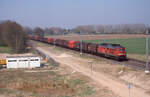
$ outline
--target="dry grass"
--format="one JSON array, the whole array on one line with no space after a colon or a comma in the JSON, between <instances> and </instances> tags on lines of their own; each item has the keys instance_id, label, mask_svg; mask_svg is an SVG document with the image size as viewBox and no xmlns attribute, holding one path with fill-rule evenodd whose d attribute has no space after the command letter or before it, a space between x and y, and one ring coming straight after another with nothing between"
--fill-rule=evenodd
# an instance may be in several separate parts
<instances>
[{"instance_id":1,"label":"dry grass","mask_svg":"<svg viewBox=\"0 0 150 97\"><path fill-rule=\"evenodd\" d=\"M1 95L5 95L9 97L12 97L12 96L9 95L17 95L13 97L16 97L18 97L18 94L23 95L20 97L30 97L28 96L33 97L38 95L41 97L62 97L76 95L80 95L84 96L89 97L87 96L91 94L86 93L87 91L91 92L93 90L87 90L90 88L87 84L88 82L83 80L81 77L79 80L77 76L72 76L64 74L63 75L52 71L42 72L35 72L37 73L29 72L24 72L24 70L11 70L7 71L7 70L5 71L0 71L0 82L1 80L0 89L0 93ZM21 92L22 94L19 93ZM80 97L82 96L78 96ZM52 96L49 96L50 95Z\"/></svg>"}]
</instances>

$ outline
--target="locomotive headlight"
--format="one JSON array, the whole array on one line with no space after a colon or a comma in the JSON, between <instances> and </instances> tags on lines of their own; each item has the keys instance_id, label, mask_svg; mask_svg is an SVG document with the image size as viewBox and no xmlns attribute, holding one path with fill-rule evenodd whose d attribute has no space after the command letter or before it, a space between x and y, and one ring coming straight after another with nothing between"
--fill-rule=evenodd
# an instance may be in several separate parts
<instances>
[{"instance_id":1,"label":"locomotive headlight","mask_svg":"<svg viewBox=\"0 0 150 97\"><path fill-rule=\"evenodd\" d=\"M120 55L124 55L121 53L117 54Z\"/></svg>"}]
</instances>

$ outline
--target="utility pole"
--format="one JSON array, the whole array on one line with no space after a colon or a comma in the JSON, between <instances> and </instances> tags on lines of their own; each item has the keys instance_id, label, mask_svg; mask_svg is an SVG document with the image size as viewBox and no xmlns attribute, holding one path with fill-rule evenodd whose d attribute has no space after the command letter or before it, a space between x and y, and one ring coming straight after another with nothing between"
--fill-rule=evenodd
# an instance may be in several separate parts
<instances>
[{"instance_id":1,"label":"utility pole","mask_svg":"<svg viewBox=\"0 0 150 97\"><path fill-rule=\"evenodd\" d=\"M91 73L91 78L92 80L93 72L93 62L92 61L88 61L89 65L90 63Z\"/></svg>"},{"instance_id":2,"label":"utility pole","mask_svg":"<svg viewBox=\"0 0 150 97\"><path fill-rule=\"evenodd\" d=\"M93 81L93 61L88 61L89 64L91 69L91 88L93 86L94 89L93 83L92 85ZM91 96L94 97L93 93Z\"/></svg>"},{"instance_id":3,"label":"utility pole","mask_svg":"<svg viewBox=\"0 0 150 97\"><path fill-rule=\"evenodd\" d=\"M80 32L80 53L82 56L82 41L81 34L81 30Z\"/></svg>"},{"instance_id":4,"label":"utility pole","mask_svg":"<svg viewBox=\"0 0 150 97\"><path fill-rule=\"evenodd\" d=\"M106 36L105 29L105 24L104 26L104 43L106 43L106 40L105 37L106 39L105 34Z\"/></svg>"},{"instance_id":5,"label":"utility pole","mask_svg":"<svg viewBox=\"0 0 150 97\"><path fill-rule=\"evenodd\" d=\"M145 72L146 74L149 73L149 57L148 59L149 53L149 47L148 49L149 45L148 47L149 43L148 33L149 35L148 30L148 29L147 27L146 34L146 65Z\"/></svg>"},{"instance_id":6,"label":"utility pole","mask_svg":"<svg viewBox=\"0 0 150 97\"><path fill-rule=\"evenodd\" d=\"M131 97L131 90L130 92L131 88L131 83L128 83L128 89L129 97Z\"/></svg>"},{"instance_id":7,"label":"utility pole","mask_svg":"<svg viewBox=\"0 0 150 97\"><path fill-rule=\"evenodd\" d=\"M55 42L56 40L54 38L54 49L55 47Z\"/></svg>"},{"instance_id":8,"label":"utility pole","mask_svg":"<svg viewBox=\"0 0 150 97\"><path fill-rule=\"evenodd\" d=\"M94 28L96 35L98 31L97 30L97 26L95 24Z\"/></svg>"}]
</instances>

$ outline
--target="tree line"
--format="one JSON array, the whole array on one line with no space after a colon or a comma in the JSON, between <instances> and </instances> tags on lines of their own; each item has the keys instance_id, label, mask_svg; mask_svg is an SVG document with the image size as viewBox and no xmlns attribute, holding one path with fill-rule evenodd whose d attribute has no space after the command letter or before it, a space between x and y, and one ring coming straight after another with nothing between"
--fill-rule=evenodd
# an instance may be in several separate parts
<instances>
[{"instance_id":1,"label":"tree line","mask_svg":"<svg viewBox=\"0 0 150 97\"><path fill-rule=\"evenodd\" d=\"M29 27L24 27L24 31L29 34L41 36L39 37L43 37L47 35L57 35L68 34L68 30L67 29L59 28L61 27L56 27L46 28L44 29L40 27L36 27L33 29Z\"/></svg>"},{"instance_id":2,"label":"tree line","mask_svg":"<svg viewBox=\"0 0 150 97\"><path fill-rule=\"evenodd\" d=\"M18 53L20 53L25 52L26 46L27 48L27 43L28 37L24 30L23 29L21 25L15 22L11 21L7 20L9 21L4 21L0 23L0 45L7 46L11 48L13 52Z\"/></svg>"},{"instance_id":3,"label":"tree line","mask_svg":"<svg viewBox=\"0 0 150 97\"><path fill-rule=\"evenodd\" d=\"M25 27L24 30L28 33L34 35L38 35L43 37L45 35L58 35L73 34L144 34L146 30L146 26L143 24L120 24L116 25L83 25L75 27L76 28L68 29L58 27L54 27L44 28L45 29L38 27L37 27L33 29L29 28L30 27ZM150 30L149 31L150 33Z\"/></svg>"}]
</instances>

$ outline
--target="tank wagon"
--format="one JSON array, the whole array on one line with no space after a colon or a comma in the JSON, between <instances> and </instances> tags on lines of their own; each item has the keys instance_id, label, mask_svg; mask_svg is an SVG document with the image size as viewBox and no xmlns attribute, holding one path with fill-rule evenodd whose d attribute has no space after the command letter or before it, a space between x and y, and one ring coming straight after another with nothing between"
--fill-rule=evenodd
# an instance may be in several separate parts
<instances>
[{"instance_id":1,"label":"tank wagon","mask_svg":"<svg viewBox=\"0 0 150 97\"><path fill-rule=\"evenodd\" d=\"M79 51L80 51L81 48L84 53L89 53L95 55L103 56L104 57L111 58L119 60L125 60L127 59L127 55L125 47L124 47L119 44L104 43L100 44L90 43L77 41L71 40L58 39L52 38L42 38L38 36L34 36L30 35L29 38L33 40L42 42L58 46L74 50ZM82 48L81 46L82 44Z\"/></svg>"}]
</instances>

